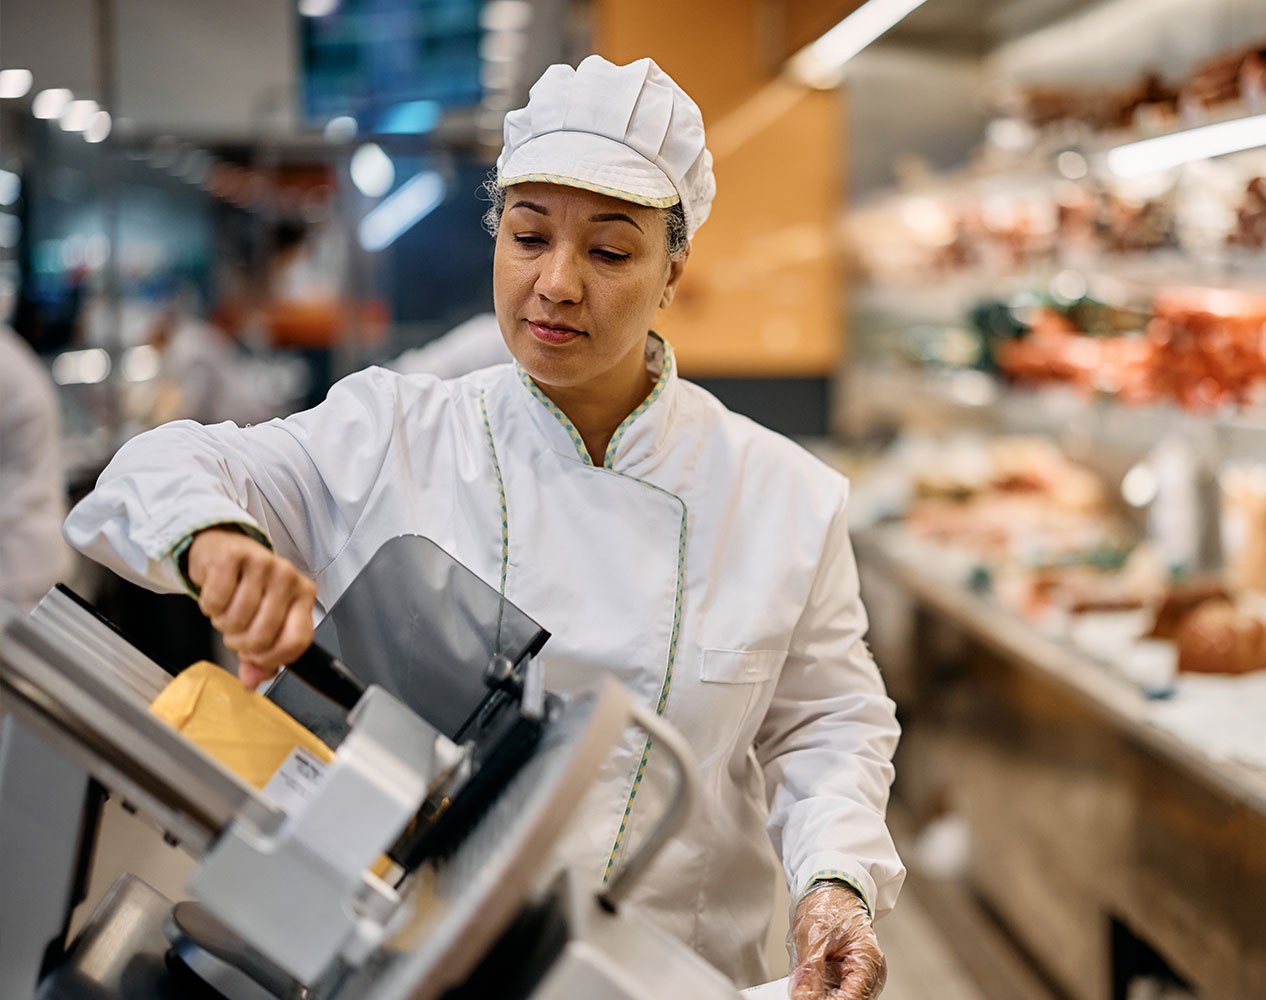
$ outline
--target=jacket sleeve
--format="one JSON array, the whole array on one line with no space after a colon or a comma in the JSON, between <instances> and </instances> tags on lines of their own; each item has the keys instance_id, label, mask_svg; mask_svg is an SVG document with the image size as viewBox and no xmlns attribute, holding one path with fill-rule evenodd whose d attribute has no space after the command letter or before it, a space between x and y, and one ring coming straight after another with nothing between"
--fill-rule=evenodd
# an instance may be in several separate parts
<instances>
[{"instance_id":1,"label":"jacket sleeve","mask_svg":"<svg viewBox=\"0 0 1266 1000\"><path fill-rule=\"evenodd\" d=\"M73 509L63 529L71 544L118 573L154 589L176 592L185 588L172 557L182 542L196 531L217 524L237 524L262 534L280 554L314 577L330 563L344 545L375 491L382 488L384 467L390 459L400 407L398 377L379 369L369 369L339 381L322 404L308 411L249 428L223 423L205 427L191 421L175 421L134 438L121 449L99 478L96 488Z\"/></svg>"},{"instance_id":2,"label":"jacket sleeve","mask_svg":"<svg viewBox=\"0 0 1266 1000\"><path fill-rule=\"evenodd\" d=\"M818 879L841 879L860 893L872 915L878 918L894 906L905 872L886 826L885 815L894 770L891 761L900 735L894 707L864 640L868 620L860 599L857 571L842 505L833 519L809 598L795 629L787 659L756 740L756 753L765 775L770 808L769 830L781 856L793 901Z\"/></svg>"}]
</instances>

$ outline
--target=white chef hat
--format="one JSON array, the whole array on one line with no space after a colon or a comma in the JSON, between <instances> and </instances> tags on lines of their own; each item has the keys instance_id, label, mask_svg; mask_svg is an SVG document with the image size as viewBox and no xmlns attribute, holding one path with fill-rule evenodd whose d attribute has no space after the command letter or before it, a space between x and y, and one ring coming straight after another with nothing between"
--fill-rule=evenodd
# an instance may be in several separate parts
<instances>
[{"instance_id":1,"label":"white chef hat","mask_svg":"<svg viewBox=\"0 0 1266 1000\"><path fill-rule=\"evenodd\" d=\"M644 58L620 67L599 56L591 54L576 69L562 64L550 66L531 89L527 106L505 115L503 149L497 161L497 184L502 187L525 182L549 182L584 188L631 202L660 208L682 203L689 237L707 220L715 190L711 153L707 150L701 111L688 95L651 59Z\"/></svg>"}]
</instances>

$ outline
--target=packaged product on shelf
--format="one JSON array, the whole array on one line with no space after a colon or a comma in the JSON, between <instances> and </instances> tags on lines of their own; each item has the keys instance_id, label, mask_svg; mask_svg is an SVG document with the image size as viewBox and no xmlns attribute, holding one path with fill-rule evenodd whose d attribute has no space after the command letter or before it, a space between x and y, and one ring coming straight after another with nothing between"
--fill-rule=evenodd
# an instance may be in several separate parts
<instances>
[{"instance_id":1,"label":"packaged product on shelf","mask_svg":"<svg viewBox=\"0 0 1266 1000\"><path fill-rule=\"evenodd\" d=\"M1226 290L1201 288L1173 288L1157 294L1153 302L1154 316L1146 331L1156 350L1155 379L1164 393L1186 408L1198 410L1248 402L1254 393L1266 380L1266 354L1261 347L1266 330L1266 296Z\"/></svg>"},{"instance_id":2,"label":"packaged product on shelf","mask_svg":"<svg viewBox=\"0 0 1266 1000\"><path fill-rule=\"evenodd\" d=\"M991 440L961 439L943 448L939 461L919 470L904 529L911 540L928 548L928 564L954 567L964 583L973 577L978 587L990 583L996 597L1022 613L1040 617L1052 609L1069 612L1114 608L1139 609L1154 589L1139 584L1144 574L1159 582L1164 572L1124 574L1119 572L1130 548L1129 535L1109 505L1105 487L1093 473L1069 461L1054 444L1042 438L1006 436Z\"/></svg>"},{"instance_id":3,"label":"packaged product on shelf","mask_svg":"<svg viewBox=\"0 0 1266 1000\"><path fill-rule=\"evenodd\" d=\"M1251 250L1259 250L1266 247L1266 177L1252 177L1246 186L1241 200L1236 209L1236 224L1227 239L1228 245L1245 247Z\"/></svg>"},{"instance_id":4,"label":"packaged product on shelf","mask_svg":"<svg viewBox=\"0 0 1266 1000\"><path fill-rule=\"evenodd\" d=\"M1184 88L1184 95L1206 107L1212 109L1238 101L1250 110L1259 106L1266 93L1266 42L1217 56L1196 68Z\"/></svg>"}]
</instances>

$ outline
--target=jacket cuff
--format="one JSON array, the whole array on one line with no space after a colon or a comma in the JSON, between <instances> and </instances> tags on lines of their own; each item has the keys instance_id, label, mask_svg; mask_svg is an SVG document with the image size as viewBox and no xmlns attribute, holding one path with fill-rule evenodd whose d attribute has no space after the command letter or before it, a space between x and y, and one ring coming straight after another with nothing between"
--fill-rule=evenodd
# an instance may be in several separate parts
<instances>
[{"instance_id":1,"label":"jacket cuff","mask_svg":"<svg viewBox=\"0 0 1266 1000\"><path fill-rule=\"evenodd\" d=\"M191 529L173 545L163 559L171 565L187 593L196 600L200 597L200 588L192 582L188 575L188 553L194 539L199 532L212 528L236 531L253 539L266 547L271 551L275 549L270 539L250 521L226 521L217 519L207 523L201 524Z\"/></svg>"},{"instance_id":2,"label":"jacket cuff","mask_svg":"<svg viewBox=\"0 0 1266 1000\"><path fill-rule=\"evenodd\" d=\"M855 893L861 900L872 920L874 919L874 908L873 901L875 890L873 881L868 874L860 870L849 868L837 857L835 866L829 866L821 853L809 859L801 869L802 874L798 875L792 893L792 898L797 902L814 886L822 882L832 881L842 883Z\"/></svg>"}]
</instances>

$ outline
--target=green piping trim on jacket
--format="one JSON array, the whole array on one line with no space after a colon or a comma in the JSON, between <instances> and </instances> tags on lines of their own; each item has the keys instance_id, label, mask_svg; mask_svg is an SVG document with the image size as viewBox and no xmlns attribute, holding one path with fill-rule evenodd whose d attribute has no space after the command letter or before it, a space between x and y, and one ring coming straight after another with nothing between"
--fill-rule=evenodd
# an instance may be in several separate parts
<instances>
[{"instance_id":1,"label":"green piping trim on jacket","mask_svg":"<svg viewBox=\"0 0 1266 1000\"><path fill-rule=\"evenodd\" d=\"M655 490L677 501L682 509L679 537L673 620L667 661L656 714L662 717L666 708L678 648L683 601L688 514L686 504L681 497L644 480L614 470L613 465L617 449L626 431L662 394L671 376L675 363L674 355L667 341L651 333L664 345L664 363L655 384L645 399L619 424L608 445L604 457L602 469ZM648 735L626 801L626 805L603 875L604 884L609 879L622 847L635 801L646 772L653 741ZM520 381L547 410L559 421L570 437L580 459L585 465L594 466L583 439L572 422L553 401L548 398L523 367L516 362L516 368Z\"/></svg>"},{"instance_id":2,"label":"green piping trim on jacket","mask_svg":"<svg viewBox=\"0 0 1266 1000\"><path fill-rule=\"evenodd\" d=\"M500 507L502 548L501 553L500 588L499 592L502 600L498 616L498 627L495 650L501 653L501 630L502 620L501 613L504 609L508 572L509 545L508 522L508 506L503 478L498 459L486 403L486 394L481 390L480 397L480 405L485 432L489 448L494 472L496 476Z\"/></svg>"},{"instance_id":3,"label":"green piping trim on jacket","mask_svg":"<svg viewBox=\"0 0 1266 1000\"><path fill-rule=\"evenodd\" d=\"M195 536L200 532L214 527L237 531L251 538L275 552L275 548L270 538L253 525L243 522L226 521L217 518L199 525L189 531L170 547L167 552L160 556L159 561L170 558L178 575L188 594L197 601L200 597L200 588L192 582L187 573L187 555Z\"/></svg>"},{"instance_id":4,"label":"green piping trim on jacket","mask_svg":"<svg viewBox=\"0 0 1266 1000\"><path fill-rule=\"evenodd\" d=\"M667 384L675 362L671 348L666 341L661 339L664 349L664 363L657 381L649 394L617 427L606 449L603 462L604 468L614 470L614 462L618 448L625 433L637 418L647 410L662 394Z\"/></svg>"},{"instance_id":5,"label":"green piping trim on jacket","mask_svg":"<svg viewBox=\"0 0 1266 1000\"><path fill-rule=\"evenodd\" d=\"M608 444L604 456L603 467L613 471L616 453L624 435L636 420L663 394L675 365L675 358L670 344L656 333L647 334L656 338L664 346L664 359L662 369L651 391L642 402L621 421ZM549 397L539 387L524 368L516 362L515 367L521 382L544 407L558 420L570 437L582 462L588 466L594 464L582 437L573 423Z\"/></svg>"},{"instance_id":6,"label":"green piping trim on jacket","mask_svg":"<svg viewBox=\"0 0 1266 1000\"><path fill-rule=\"evenodd\" d=\"M657 716L664 716L673 674L679 639L683 599L688 512L685 502L678 496L650 483L631 476L625 476L675 499L682 507L673 621L666 670L656 711ZM653 741L648 735L627 799L626 806L603 875L604 884L609 880L623 845L635 800L646 772Z\"/></svg>"},{"instance_id":7,"label":"green piping trim on jacket","mask_svg":"<svg viewBox=\"0 0 1266 1000\"><path fill-rule=\"evenodd\" d=\"M865 891L855 876L845 871L834 869L823 869L813 873L806 882L804 889L800 896L802 896L819 883L837 881L843 883L859 897L866 909L869 916L873 919L873 909Z\"/></svg>"},{"instance_id":8,"label":"green piping trim on jacket","mask_svg":"<svg viewBox=\"0 0 1266 1000\"><path fill-rule=\"evenodd\" d=\"M583 439L573 423L559 408L539 387L523 367L516 362L515 367L520 380L540 403L558 420L569 435L583 463L592 467L593 463Z\"/></svg>"}]
</instances>

